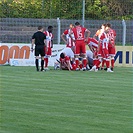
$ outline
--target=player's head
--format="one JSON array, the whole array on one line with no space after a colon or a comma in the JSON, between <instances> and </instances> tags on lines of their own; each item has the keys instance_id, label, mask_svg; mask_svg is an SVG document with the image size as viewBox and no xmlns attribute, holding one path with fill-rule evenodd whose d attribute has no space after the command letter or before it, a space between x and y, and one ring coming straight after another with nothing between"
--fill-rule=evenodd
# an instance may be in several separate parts
<instances>
[{"instance_id":1,"label":"player's head","mask_svg":"<svg viewBox=\"0 0 133 133\"><path fill-rule=\"evenodd\" d=\"M105 32L108 33L110 29L110 26L109 28L107 24L105 27Z\"/></svg>"},{"instance_id":2,"label":"player's head","mask_svg":"<svg viewBox=\"0 0 133 133\"><path fill-rule=\"evenodd\" d=\"M60 56L60 58L64 59L65 58L65 54L63 53L61 53Z\"/></svg>"},{"instance_id":3,"label":"player's head","mask_svg":"<svg viewBox=\"0 0 133 133\"><path fill-rule=\"evenodd\" d=\"M106 24L102 24L101 27L101 29L105 29Z\"/></svg>"},{"instance_id":4,"label":"player's head","mask_svg":"<svg viewBox=\"0 0 133 133\"><path fill-rule=\"evenodd\" d=\"M81 24L78 22L76 22L75 25L78 26Z\"/></svg>"},{"instance_id":5,"label":"player's head","mask_svg":"<svg viewBox=\"0 0 133 133\"><path fill-rule=\"evenodd\" d=\"M71 29L74 27L73 24L70 24L69 27Z\"/></svg>"},{"instance_id":6,"label":"player's head","mask_svg":"<svg viewBox=\"0 0 133 133\"><path fill-rule=\"evenodd\" d=\"M111 24L109 23L105 24L107 25L107 27L111 28Z\"/></svg>"},{"instance_id":7,"label":"player's head","mask_svg":"<svg viewBox=\"0 0 133 133\"><path fill-rule=\"evenodd\" d=\"M43 31L43 27L42 26L38 26L38 30L41 31Z\"/></svg>"},{"instance_id":8,"label":"player's head","mask_svg":"<svg viewBox=\"0 0 133 133\"><path fill-rule=\"evenodd\" d=\"M53 30L53 26L48 26L48 30L51 34Z\"/></svg>"}]
</instances>

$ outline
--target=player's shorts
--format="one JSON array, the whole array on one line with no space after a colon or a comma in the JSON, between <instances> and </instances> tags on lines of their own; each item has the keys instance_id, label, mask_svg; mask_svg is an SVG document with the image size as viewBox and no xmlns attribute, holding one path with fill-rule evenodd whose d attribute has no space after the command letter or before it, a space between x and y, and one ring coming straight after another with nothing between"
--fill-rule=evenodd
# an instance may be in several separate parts
<instances>
[{"instance_id":1,"label":"player's shorts","mask_svg":"<svg viewBox=\"0 0 133 133\"><path fill-rule=\"evenodd\" d=\"M45 48L44 47L44 51L45 51L47 56L51 56L52 54L52 48L48 47L47 48L47 52Z\"/></svg>"},{"instance_id":2,"label":"player's shorts","mask_svg":"<svg viewBox=\"0 0 133 133\"><path fill-rule=\"evenodd\" d=\"M102 44L100 44L100 47L98 52L98 56L101 56L103 58L108 58L109 57L109 53L107 48L106 47L104 48L103 49Z\"/></svg>"},{"instance_id":3,"label":"player's shorts","mask_svg":"<svg viewBox=\"0 0 133 133\"><path fill-rule=\"evenodd\" d=\"M115 46L113 47L108 47L108 51L110 56L115 56L116 51Z\"/></svg>"},{"instance_id":4,"label":"player's shorts","mask_svg":"<svg viewBox=\"0 0 133 133\"><path fill-rule=\"evenodd\" d=\"M104 48L103 50L102 48L102 57L107 59L109 56L109 54L108 49Z\"/></svg>"},{"instance_id":5,"label":"player's shorts","mask_svg":"<svg viewBox=\"0 0 133 133\"><path fill-rule=\"evenodd\" d=\"M86 46L84 41L76 41L75 50L75 54L78 55L81 53L84 54L86 54Z\"/></svg>"},{"instance_id":6,"label":"player's shorts","mask_svg":"<svg viewBox=\"0 0 133 133\"><path fill-rule=\"evenodd\" d=\"M38 55L45 56L44 45L38 45L40 46L35 46L35 56L40 56Z\"/></svg>"},{"instance_id":7,"label":"player's shorts","mask_svg":"<svg viewBox=\"0 0 133 133\"><path fill-rule=\"evenodd\" d=\"M98 56L98 51L96 49L93 54L94 58L97 58Z\"/></svg>"},{"instance_id":8,"label":"player's shorts","mask_svg":"<svg viewBox=\"0 0 133 133\"><path fill-rule=\"evenodd\" d=\"M47 50L47 55L51 56L52 54L52 50L49 46Z\"/></svg>"}]
</instances>

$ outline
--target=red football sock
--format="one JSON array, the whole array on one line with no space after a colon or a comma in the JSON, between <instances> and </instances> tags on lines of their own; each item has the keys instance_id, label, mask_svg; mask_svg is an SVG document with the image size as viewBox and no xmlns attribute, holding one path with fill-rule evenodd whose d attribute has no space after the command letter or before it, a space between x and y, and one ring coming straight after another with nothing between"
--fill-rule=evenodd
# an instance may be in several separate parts
<instances>
[{"instance_id":1,"label":"red football sock","mask_svg":"<svg viewBox=\"0 0 133 133\"><path fill-rule=\"evenodd\" d=\"M105 61L107 60L103 59L102 64L102 68L104 68L104 64L107 62Z\"/></svg>"},{"instance_id":2,"label":"red football sock","mask_svg":"<svg viewBox=\"0 0 133 133\"><path fill-rule=\"evenodd\" d=\"M111 59L111 67L114 68L114 61L115 63L114 59Z\"/></svg>"},{"instance_id":3,"label":"red football sock","mask_svg":"<svg viewBox=\"0 0 133 133\"><path fill-rule=\"evenodd\" d=\"M106 60L106 67L109 68L110 66L110 61L108 60Z\"/></svg>"},{"instance_id":4,"label":"red football sock","mask_svg":"<svg viewBox=\"0 0 133 133\"><path fill-rule=\"evenodd\" d=\"M82 69L82 64L79 64L79 68Z\"/></svg>"},{"instance_id":5,"label":"red football sock","mask_svg":"<svg viewBox=\"0 0 133 133\"><path fill-rule=\"evenodd\" d=\"M75 59L76 67L77 69L79 66L79 59L77 58Z\"/></svg>"},{"instance_id":6,"label":"red football sock","mask_svg":"<svg viewBox=\"0 0 133 133\"><path fill-rule=\"evenodd\" d=\"M97 59L96 68L98 68L101 62L102 61L98 60Z\"/></svg>"},{"instance_id":7,"label":"red football sock","mask_svg":"<svg viewBox=\"0 0 133 133\"><path fill-rule=\"evenodd\" d=\"M87 62L86 58L83 58L83 62L81 63L83 63L83 67L86 67L87 63Z\"/></svg>"},{"instance_id":8,"label":"red football sock","mask_svg":"<svg viewBox=\"0 0 133 133\"><path fill-rule=\"evenodd\" d=\"M48 67L48 58L44 58L45 64L45 68Z\"/></svg>"}]
</instances>

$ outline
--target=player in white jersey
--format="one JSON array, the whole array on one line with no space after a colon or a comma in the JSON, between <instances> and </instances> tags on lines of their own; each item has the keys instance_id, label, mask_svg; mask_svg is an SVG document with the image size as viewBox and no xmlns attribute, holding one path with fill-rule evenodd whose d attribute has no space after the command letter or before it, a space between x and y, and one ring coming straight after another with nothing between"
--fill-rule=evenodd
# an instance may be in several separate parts
<instances>
[{"instance_id":1,"label":"player in white jersey","mask_svg":"<svg viewBox=\"0 0 133 133\"><path fill-rule=\"evenodd\" d=\"M104 33L102 33L102 34L99 41L98 54L99 59L96 65L94 65L90 71L97 71L97 69L101 62L104 60L106 61L107 72L113 72L110 68L110 62L108 49L108 45L110 42L109 33L108 35L109 31L109 30L107 26L106 25Z\"/></svg>"},{"instance_id":2,"label":"player in white jersey","mask_svg":"<svg viewBox=\"0 0 133 133\"><path fill-rule=\"evenodd\" d=\"M67 48L68 47L73 48L71 47L75 46L75 42L71 39L70 35L70 33L74 40L74 35L70 32L72 32L72 28L74 27L71 23L69 26L69 29L65 30L62 34L61 37L64 42L65 42Z\"/></svg>"},{"instance_id":3,"label":"player in white jersey","mask_svg":"<svg viewBox=\"0 0 133 133\"><path fill-rule=\"evenodd\" d=\"M43 33L46 35L46 44L47 42L46 46L47 44L47 49L44 49L46 54L45 55L44 60L45 64L44 69L47 70L48 70L48 58L52 55L53 41L53 33L52 35L53 27L52 26L48 26L48 30Z\"/></svg>"},{"instance_id":4,"label":"player in white jersey","mask_svg":"<svg viewBox=\"0 0 133 133\"><path fill-rule=\"evenodd\" d=\"M116 50L115 47L116 31L115 30L111 28L111 24L109 23L107 23L107 27L109 28L109 34L108 32L111 42L112 43L109 43L108 47L110 58L111 56L111 69L113 72L114 64L115 60L114 59Z\"/></svg>"},{"instance_id":5,"label":"player in white jersey","mask_svg":"<svg viewBox=\"0 0 133 133\"><path fill-rule=\"evenodd\" d=\"M93 37L94 38L96 39L97 37L98 41L99 41L102 34L105 30L106 24L102 24L100 29L98 30L97 31ZM101 65L102 68L102 70L106 61L104 59L102 62L102 67Z\"/></svg>"}]
</instances>

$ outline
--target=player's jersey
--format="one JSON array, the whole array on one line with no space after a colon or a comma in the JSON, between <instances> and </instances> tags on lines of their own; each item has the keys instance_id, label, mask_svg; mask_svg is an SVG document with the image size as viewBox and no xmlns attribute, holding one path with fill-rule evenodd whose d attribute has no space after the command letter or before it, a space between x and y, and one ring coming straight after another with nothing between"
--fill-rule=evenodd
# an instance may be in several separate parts
<instances>
[{"instance_id":1,"label":"player's jersey","mask_svg":"<svg viewBox=\"0 0 133 133\"><path fill-rule=\"evenodd\" d=\"M68 56L65 56L64 60L63 58L60 58L60 62L62 65L71 60L70 59Z\"/></svg>"},{"instance_id":2,"label":"player's jersey","mask_svg":"<svg viewBox=\"0 0 133 133\"><path fill-rule=\"evenodd\" d=\"M103 32L100 38L100 40L102 47L102 49L108 49L109 39L109 35L104 32L104 34Z\"/></svg>"},{"instance_id":3,"label":"player's jersey","mask_svg":"<svg viewBox=\"0 0 133 133\"><path fill-rule=\"evenodd\" d=\"M53 38L53 34L48 32L49 31L45 31L44 34L46 35L46 39L47 47L50 48L51 48L52 44L52 42L51 42Z\"/></svg>"},{"instance_id":4,"label":"player's jersey","mask_svg":"<svg viewBox=\"0 0 133 133\"><path fill-rule=\"evenodd\" d=\"M85 38L85 32L87 29L83 27L79 26L76 26L76 27L72 29L72 30L74 34L75 40L78 41L83 41Z\"/></svg>"},{"instance_id":5,"label":"player's jersey","mask_svg":"<svg viewBox=\"0 0 133 133\"><path fill-rule=\"evenodd\" d=\"M93 49L97 49L98 47L98 41L96 39L92 38L89 37L87 42L88 46L92 47Z\"/></svg>"},{"instance_id":6,"label":"player's jersey","mask_svg":"<svg viewBox=\"0 0 133 133\"><path fill-rule=\"evenodd\" d=\"M70 47L71 48L73 46L75 46L75 42L73 41L69 35L70 33L72 37L75 41L74 34L71 33L71 29L66 29L68 30L65 30L63 34L66 35L67 42L66 47Z\"/></svg>"},{"instance_id":7,"label":"player's jersey","mask_svg":"<svg viewBox=\"0 0 133 133\"><path fill-rule=\"evenodd\" d=\"M115 30L111 29L110 28L108 35L109 33L109 39L110 37L111 45L109 42L109 47L112 47L110 46L115 45L115 42L116 34Z\"/></svg>"}]
</instances>

